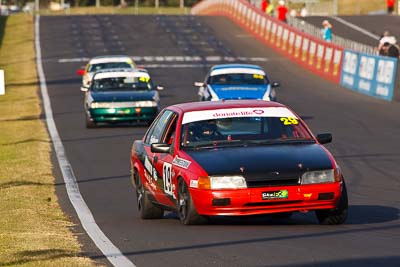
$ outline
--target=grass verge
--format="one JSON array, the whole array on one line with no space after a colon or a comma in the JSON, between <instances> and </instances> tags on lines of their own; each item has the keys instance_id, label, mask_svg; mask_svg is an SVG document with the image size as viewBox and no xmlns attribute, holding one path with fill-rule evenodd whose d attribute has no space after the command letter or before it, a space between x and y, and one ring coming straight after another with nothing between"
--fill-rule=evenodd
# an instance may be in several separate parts
<instances>
[{"instance_id":1,"label":"grass verge","mask_svg":"<svg viewBox=\"0 0 400 267\"><path fill-rule=\"evenodd\" d=\"M76 238L69 228L73 226L62 212L55 194L54 181L50 157L51 145L44 122L41 118L41 105L38 95L38 84L35 61L33 16L21 14L11 16L0 21L5 27L4 36L0 51L0 68L5 70L6 80L6 95L0 96L0 266L95 266L94 262L80 255L80 246Z\"/></svg>"}]
</instances>

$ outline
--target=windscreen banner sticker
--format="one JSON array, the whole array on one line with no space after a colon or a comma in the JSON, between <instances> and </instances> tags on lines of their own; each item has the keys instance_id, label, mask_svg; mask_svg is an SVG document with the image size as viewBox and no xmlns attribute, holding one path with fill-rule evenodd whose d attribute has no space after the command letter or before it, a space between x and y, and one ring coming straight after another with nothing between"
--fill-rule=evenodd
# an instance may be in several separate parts
<instances>
[{"instance_id":1,"label":"windscreen banner sticker","mask_svg":"<svg viewBox=\"0 0 400 267\"><path fill-rule=\"evenodd\" d=\"M114 72L105 72L97 73L94 77L95 80L107 78L130 78L128 77L137 78L145 78L149 80L150 80L150 77L148 73L139 71L125 72L120 71L116 71Z\"/></svg>"},{"instance_id":2,"label":"windscreen banner sticker","mask_svg":"<svg viewBox=\"0 0 400 267\"><path fill-rule=\"evenodd\" d=\"M287 199L288 197L288 190L280 190L276 191L262 192L262 198L263 200L280 199Z\"/></svg>"},{"instance_id":3,"label":"windscreen banner sticker","mask_svg":"<svg viewBox=\"0 0 400 267\"><path fill-rule=\"evenodd\" d=\"M186 160L182 158L179 158L177 155L172 162L172 164L182 168L186 169L190 166L191 162L191 161Z\"/></svg>"},{"instance_id":4,"label":"windscreen banner sticker","mask_svg":"<svg viewBox=\"0 0 400 267\"><path fill-rule=\"evenodd\" d=\"M293 118L297 120L297 116L295 116L293 112L288 109L284 107L255 107L253 108L243 108L221 109L211 110L193 111L185 113L183 117L182 124L185 124L197 121L201 121L213 119L231 118L240 117L272 117L289 118Z\"/></svg>"},{"instance_id":5,"label":"windscreen banner sticker","mask_svg":"<svg viewBox=\"0 0 400 267\"><path fill-rule=\"evenodd\" d=\"M248 68L241 68L237 67L239 68L226 68L216 69L211 72L210 75L211 76L219 75L224 74L238 74L236 73L245 74L256 74L265 76L265 72L263 70Z\"/></svg>"}]
</instances>

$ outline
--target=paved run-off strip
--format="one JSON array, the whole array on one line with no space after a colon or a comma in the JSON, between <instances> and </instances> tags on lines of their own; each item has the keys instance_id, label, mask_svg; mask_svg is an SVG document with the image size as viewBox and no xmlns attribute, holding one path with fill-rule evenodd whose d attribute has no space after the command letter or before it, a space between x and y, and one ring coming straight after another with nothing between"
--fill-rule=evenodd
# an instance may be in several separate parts
<instances>
[{"instance_id":1,"label":"paved run-off strip","mask_svg":"<svg viewBox=\"0 0 400 267\"><path fill-rule=\"evenodd\" d=\"M72 168L67 157L54 120L44 72L41 57L40 34L40 16L36 16L35 27L35 38L36 60L40 83L40 86L47 125L57 158L64 180L69 198L77 214L84 229L95 244L108 260L115 266L129 266L134 267L135 265L126 257L122 253L107 237L101 230L97 224L89 208L80 193L78 185Z\"/></svg>"}]
</instances>

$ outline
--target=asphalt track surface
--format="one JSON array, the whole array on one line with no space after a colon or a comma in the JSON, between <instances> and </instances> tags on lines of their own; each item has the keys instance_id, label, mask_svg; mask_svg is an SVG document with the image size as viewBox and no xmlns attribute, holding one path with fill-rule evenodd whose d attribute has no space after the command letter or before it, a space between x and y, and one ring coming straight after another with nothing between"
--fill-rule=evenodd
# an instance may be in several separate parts
<instances>
[{"instance_id":1,"label":"asphalt track surface","mask_svg":"<svg viewBox=\"0 0 400 267\"><path fill-rule=\"evenodd\" d=\"M383 32L387 30L400 41L400 16L390 15L366 15L364 16L338 16L347 22L351 23L368 31L378 36L382 36ZM332 25L332 32L337 35L341 37L361 43L373 46L377 46L379 41L361 32L354 29L350 28L346 25L330 17L316 16L304 17L305 21L313 25L322 29L322 21L326 19L329 20Z\"/></svg>"},{"instance_id":2,"label":"asphalt track surface","mask_svg":"<svg viewBox=\"0 0 400 267\"><path fill-rule=\"evenodd\" d=\"M310 73L265 46L225 18L178 16L72 16L68 17L42 17L40 28L44 69L56 124L83 196L101 229L124 254L138 266L367 266L399 266L400 222L399 216L400 202L399 194L400 188L400 105L357 94ZM127 54L133 56L200 56L259 57L268 59L257 63L267 71L271 80L282 82L278 94L279 101L288 105L303 117L315 133L333 132L334 143L327 145L341 166L348 186L350 207L347 224L337 226L319 226L313 213L297 214L286 220L267 217L219 218L204 226L182 226L174 213L166 214L165 219L144 221L138 217L135 195L129 181L129 154L133 140L142 138L146 130L145 126L123 126L86 129L84 119L83 96L79 89L81 79L74 73L84 63L78 62L60 63L59 59L89 57L107 54ZM202 80L209 66L209 62L179 68L180 61L174 67L168 68L152 66L149 70L154 80L166 87L161 96L163 106L177 103L197 100L197 89L193 87L193 82ZM101 263L109 264L78 225L75 229L83 245L84 254ZM73 221L78 221L66 195L62 177L54 162L58 197L63 208ZM137 62L144 65L150 62Z\"/></svg>"}]
</instances>

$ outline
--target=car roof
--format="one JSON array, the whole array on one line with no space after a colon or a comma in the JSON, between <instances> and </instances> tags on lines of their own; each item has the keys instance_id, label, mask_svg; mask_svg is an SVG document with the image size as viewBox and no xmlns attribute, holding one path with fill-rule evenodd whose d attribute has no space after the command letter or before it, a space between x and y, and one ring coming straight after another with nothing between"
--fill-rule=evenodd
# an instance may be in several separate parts
<instances>
[{"instance_id":1,"label":"car roof","mask_svg":"<svg viewBox=\"0 0 400 267\"><path fill-rule=\"evenodd\" d=\"M107 55L105 56L97 56L90 59L89 64L110 63L108 62L122 62L131 61L132 64L133 62L132 58L126 55L111 55L107 56Z\"/></svg>"},{"instance_id":2,"label":"car roof","mask_svg":"<svg viewBox=\"0 0 400 267\"><path fill-rule=\"evenodd\" d=\"M263 70L260 66L256 65L248 64L222 64L218 65L214 65L211 69L212 70L224 69L229 68L246 68L258 70Z\"/></svg>"},{"instance_id":3,"label":"car roof","mask_svg":"<svg viewBox=\"0 0 400 267\"><path fill-rule=\"evenodd\" d=\"M184 113L186 112L206 110L228 109L233 108L252 108L259 107L257 108L264 107L283 107L287 108L286 106L277 102L268 101L260 100L223 100L219 101L210 101L194 102L184 103L173 105L167 108L178 110Z\"/></svg>"}]
</instances>

